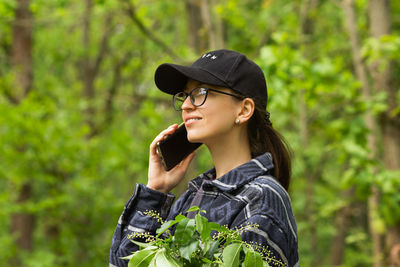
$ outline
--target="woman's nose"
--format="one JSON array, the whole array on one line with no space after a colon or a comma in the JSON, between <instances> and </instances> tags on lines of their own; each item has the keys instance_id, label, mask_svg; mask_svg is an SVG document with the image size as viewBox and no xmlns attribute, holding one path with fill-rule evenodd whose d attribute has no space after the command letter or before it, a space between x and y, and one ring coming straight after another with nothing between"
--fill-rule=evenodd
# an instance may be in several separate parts
<instances>
[{"instance_id":1,"label":"woman's nose","mask_svg":"<svg viewBox=\"0 0 400 267\"><path fill-rule=\"evenodd\" d=\"M190 99L190 96L188 96L182 104L182 110L192 109L196 108L195 107L192 103Z\"/></svg>"}]
</instances>

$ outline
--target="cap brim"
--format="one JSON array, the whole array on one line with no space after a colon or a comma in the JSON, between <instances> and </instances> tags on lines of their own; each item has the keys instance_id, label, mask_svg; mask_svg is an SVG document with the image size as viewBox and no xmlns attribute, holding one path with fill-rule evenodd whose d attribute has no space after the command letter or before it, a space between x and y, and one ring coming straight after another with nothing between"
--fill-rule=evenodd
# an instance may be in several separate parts
<instances>
[{"instance_id":1,"label":"cap brim","mask_svg":"<svg viewBox=\"0 0 400 267\"><path fill-rule=\"evenodd\" d=\"M155 73L155 78L154 76L156 86L162 91L169 94L174 94L183 91L186 85L188 78L207 84L227 87L226 83L225 83L213 75L206 71L200 68L184 66L173 64L168 63L164 63L158 67Z\"/></svg>"}]
</instances>

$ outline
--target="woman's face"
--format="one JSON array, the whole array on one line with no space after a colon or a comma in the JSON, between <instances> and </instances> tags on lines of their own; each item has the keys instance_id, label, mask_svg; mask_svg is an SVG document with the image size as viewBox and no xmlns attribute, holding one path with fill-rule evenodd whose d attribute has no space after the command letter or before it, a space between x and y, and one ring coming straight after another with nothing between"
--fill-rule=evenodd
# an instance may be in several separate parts
<instances>
[{"instance_id":1,"label":"woman's face","mask_svg":"<svg viewBox=\"0 0 400 267\"><path fill-rule=\"evenodd\" d=\"M208 95L204 104L196 108L191 102L189 97L187 97L182 106L182 117L186 126L188 134L188 140L192 142L200 142L206 144L211 144L214 142L219 142L230 133L235 126L235 121L240 111L241 107L240 101L234 97L211 91L208 91ZM229 93L233 93L227 88L203 84L197 81L189 79L186 85L185 93L190 93L195 87L205 87Z\"/></svg>"}]
</instances>

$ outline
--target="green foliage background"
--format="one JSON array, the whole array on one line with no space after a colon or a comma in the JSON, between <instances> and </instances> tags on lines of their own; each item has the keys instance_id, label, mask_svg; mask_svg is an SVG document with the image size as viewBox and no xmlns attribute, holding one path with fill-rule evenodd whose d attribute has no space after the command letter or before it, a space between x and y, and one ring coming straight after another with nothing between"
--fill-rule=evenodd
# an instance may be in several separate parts
<instances>
[{"instance_id":1,"label":"green foliage background","mask_svg":"<svg viewBox=\"0 0 400 267\"><path fill-rule=\"evenodd\" d=\"M167 126L181 120L170 104L170 97L159 92L153 82L154 70L162 62L191 62L199 56L188 44L188 20L184 1L132 0L137 16L152 33L172 50L174 55L143 33L128 15L126 1L96 0L91 13L90 40L88 47L82 45L83 32L84 0L31 0L31 9L34 17L33 32L33 87L31 93L17 105L10 103L5 94L14 91L13 82L15 75L9 57L12 41L12 24L16 0L0 0L0 262L4 263L16 258L22 259L24 266L106 266L111 238L125 201L130 197L135 183L146 183L149 144L155 136ZM367 109L378 115L385 110L386 94L373 95L374 101L368 104L361 98L360 85L353 72L350 47L341 8L333 1L322 1L313 14L315 29L307 44L301 43L298 34L300 1L280 0L221 0L212 7L211 15L222 19L225 27L226 48L241 51L260 64L266 74L269 93L269 109L274 127L286 137L294 152L293 177L290 191L295 215L298 223L300 262L301 266L329 266L333 238L337 230L334 222L343 207L352 206L351 224L346 235L344 266L370 266L372 259L366 205L372 184L378 186L383 192L380 213L374 225L384 234L387 225L397 224L400 220L399 173L385 171L378 161L371 160L366 145L366 128L363 116ZM400 59L400 17L393 16L393 35L379 40L367 39L367 0L357 0L358 27L363 38L363 55L366 61L376 59ZM34 246L32 252L19 251L14 244L10 229L10 215L17 212L35 214ZM109 33L106 51L94 81L95 97L89 100L83 97L82 62L95 62L107 29ZM188 174L188 180L212 166L207 150L202 148ZM18 191L27 180L32 182L34 191L31 201L20 204L16 201ZM300 101L305 103L307 110L308 144L303 143L300 133ZM113 99L112 109L105 112L106 101L116 78L118 91ZM99 130L92 136L85 111L91 106L95 111L90 117ZM392 14L400 14L400 2L392 1ZM310 247L311 239L317 237L318 247ZM174 191L179 194L187 187L184 183ZM394 72L399 73L400 67L396 62ZM119 63L121 67L118 77L115 72ZM372 174L372 168L378 168L378 174ZM313 191L311 196L307 193L311 186ZM353 194L344 195L351 188ZM399 87L398 74L395 83Z\"/></svg>"}]
</instances>

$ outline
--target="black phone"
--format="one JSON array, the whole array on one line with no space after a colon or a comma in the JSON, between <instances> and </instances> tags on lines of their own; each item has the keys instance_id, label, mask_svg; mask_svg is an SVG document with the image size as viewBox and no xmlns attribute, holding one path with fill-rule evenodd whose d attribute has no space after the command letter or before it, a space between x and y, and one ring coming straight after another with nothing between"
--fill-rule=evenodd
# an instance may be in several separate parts
<instances>
[{"instance_id":1,"label":"black phone","mask_svg":"<svg viewBox=\"0 0 400 267\"><path fill-rule=\"evenodd\" d=\"M203 143L191 143L187 138L187 132L184 123L182 123L173 134L169 135L163 140L157 143L157 151L161 158L164 168L168 171L177 165L185 158L191 153L197 149Z\"/></svg>"}]
</instances>

